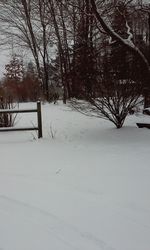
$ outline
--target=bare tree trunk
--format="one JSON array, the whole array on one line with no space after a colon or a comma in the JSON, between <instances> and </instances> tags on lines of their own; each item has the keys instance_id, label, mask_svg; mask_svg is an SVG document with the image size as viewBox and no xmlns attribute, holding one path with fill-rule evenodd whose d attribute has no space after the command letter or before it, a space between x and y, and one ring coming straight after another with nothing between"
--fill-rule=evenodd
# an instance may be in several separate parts
<instances>
[{"instance_id":1,"label":"bare tree trunk","mask_svg":"<svg viewBox=\"0 0 150 250\"><path fill-rule=\"evenodd\" d=\"M26 0L21 0L22 5L24 9L24 13L26 18L26 22L29 30L32 44L31 43L32 49L32 50L35 61L37 68L38 73L39 75L40 80L41 78L41 73L39 59L38 53L36 40L33 29L31 20L30 11L30 3L29 1L29 6Z\"/></svg>"},{"instance_id":2,"label":"bare tree trunk","mask_svg":"<svg viewBox=\"0 0 150 250\"><path fill-rule=\"evenodd\" d=\"M62 45L61 36L59 31L59 27L56 17L55 9L53 0L48 0L49 5L48 5L52 18L53 22L56 35L58 42L58 48L60 60L61 67L61 71L62 77L61 75L62 80L62 84L64 88L63 101L65 104L66 102L66 100L68 96L68 92L66 80L64 77L64 75L66 75L67 70L66 66L66 62L64 54L63 46Z\"/></svg>"},{"instance_id":3,"label":"bare tree trunk","mask_svg":"<svg viewBox=\"0 0 150 250\"><path fill-rule=\"evenodd\" d=\"M44 86L44 93L46 96L47 101L49 101L49 67L48 69L49 64L49 60L47 48L48 44L48 40L47 36L48 36L46 29L47 25L47 23L45 19L46 11L46 2L42 0L39 0L38 7L39 7L40 19L41 24L42 28L42 37L43 47L43 51L40 50L43 62L43 68L44 74L43 78Z\"/></svg>"},{"instance_id":4,"label":"bare tree trunk","mask_svg":"<svg viewBox=\"0 0 150 250\"><path fill-rule=\"evenodd\" d=\"M68 77L69 73L71 70L70 58L69 51L68 40L67 36L67 32L65 23L64 19L63 8L62 1L59 5L58 3L59 7L60 17L61 18L63 33L63 39L64 47L63 49L65 50L65 54L63 53L64 66L65 74L65 79L67 88L68 98L72 97L71 96L71 94L70 79Z\"/></svg>"}]
</instances>

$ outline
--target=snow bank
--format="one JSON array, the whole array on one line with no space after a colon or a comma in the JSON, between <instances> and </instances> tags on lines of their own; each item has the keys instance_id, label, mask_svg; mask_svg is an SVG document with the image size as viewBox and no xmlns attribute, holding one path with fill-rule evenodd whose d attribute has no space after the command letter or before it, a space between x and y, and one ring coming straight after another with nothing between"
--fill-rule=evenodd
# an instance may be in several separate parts
<instances>
[{"instance_id":1,"label":"snow bank","mask_svg":"<svg viewBox=\"0 0 150 250\"><path fill-rule=\"evenodd\" d=\"M84 116L63 105L46 104L42 106L44 138L37 141L37 133L25 132L0 133L0 250L7 250L105 250L150 250L150 244L150 165L150 130L137 128L135 123L147 118L143 115L139 116L129 116L123 129L116 130L110 122ZM31 125L36 123L36 114L22 114L17 116L19 126ZM23 104L23 108L32 108L36 104Z\"/></svg>"}]
</instances>

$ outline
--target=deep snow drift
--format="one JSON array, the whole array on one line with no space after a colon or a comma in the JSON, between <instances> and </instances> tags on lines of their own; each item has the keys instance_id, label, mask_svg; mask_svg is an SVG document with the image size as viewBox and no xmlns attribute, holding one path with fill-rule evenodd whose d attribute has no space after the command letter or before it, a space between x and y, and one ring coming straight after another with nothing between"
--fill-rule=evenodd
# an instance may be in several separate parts
<instances>
[{"instance_id":1,"label":"deep snow drift","mask_svg":"<svg viewBox=\"0 0 150 250\"><path fill-rule=\"evenodd\" d=\"M137 128L135 123L149 118L141 115L128 117L124 128L116 130L111 123L103 120L84 116L63 105L44 104L42 108L43 120L43 139L38 140L36 133L22 132L0 133L0 250L150 250L150 130ZM15 126L25 126L36 124L36 114L22 114L17 117L18 122ZM20 105L20 107L35 107L34 103Z\"/></svg>"}]
</instances>

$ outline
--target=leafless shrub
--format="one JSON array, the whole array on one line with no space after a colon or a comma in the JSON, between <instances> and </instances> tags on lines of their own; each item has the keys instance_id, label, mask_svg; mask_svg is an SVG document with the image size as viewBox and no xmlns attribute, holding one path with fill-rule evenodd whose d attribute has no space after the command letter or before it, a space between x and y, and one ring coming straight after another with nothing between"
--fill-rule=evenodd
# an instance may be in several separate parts
<instances>
[{"instance_id":1,"label":"leafless shrub","mask_svg":"<svg viewBox=\"0 0 150 250\"><path fill-rule=\"evenodd\" d=\"M122 127L127 116L130 112L132 110L136 107L141 103L143 102L143 99L141 98L140 83L139 86L134 81L130 80L115 80L114 82L112 81L106 84L107 83L101 84L99 84L99 88L97 90L97 97L90 96L90 95L85 97L85 100L80 100L74 99L70 101L71 105L77 110L84 114L89 116L93 116L101 118L108 120L113 123L114 123L117 128L121 128Z\"/></svg>"},{"instance_id":2,"label":"leafless shrub","mask_svg":"<svg viewBox=\"0 0 150 250\"><path fill-rule=\"evenodd\" d=\"M5 113L3 114L4 113L0 114L0 127L10 127L14 126L16 118L17 115L14 115L10 113ZM0 97L0 109L2 110L6 110L13 109L15 106L10 97L8 98L6 98Z\"/></svg>"}]
</instances>

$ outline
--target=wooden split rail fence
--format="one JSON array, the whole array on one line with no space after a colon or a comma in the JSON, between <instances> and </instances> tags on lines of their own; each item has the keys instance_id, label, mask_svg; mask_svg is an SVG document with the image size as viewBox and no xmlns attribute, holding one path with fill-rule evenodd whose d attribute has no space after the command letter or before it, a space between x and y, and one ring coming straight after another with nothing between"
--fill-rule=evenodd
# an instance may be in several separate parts
<instances>
[{"instance_id":1,"label":"wooden split rail fence","mask_svg":"<svg viewBox=\"0 0 150 250\"><path fill-rule=\"evenodd\" d=\"M35 109L25 109L27 110L23 109L19 110L18 108L18 110L14 109L8 109L4 110L0 109L0 114L5 114L5 113L9 114L18 113L33 113L33 112L37 113L37 127L24 127L16 128L14 127L0 128L0 132L18 131L26 131L31 130L29 131L37 130L38 132L38 138L42 138L42 120L41 107L41 103L39 100L37 103L37 108Z\"/></svg>"}]
</instances>

